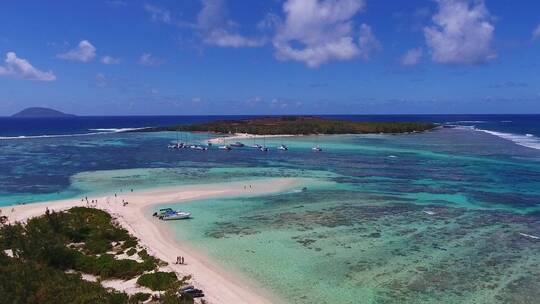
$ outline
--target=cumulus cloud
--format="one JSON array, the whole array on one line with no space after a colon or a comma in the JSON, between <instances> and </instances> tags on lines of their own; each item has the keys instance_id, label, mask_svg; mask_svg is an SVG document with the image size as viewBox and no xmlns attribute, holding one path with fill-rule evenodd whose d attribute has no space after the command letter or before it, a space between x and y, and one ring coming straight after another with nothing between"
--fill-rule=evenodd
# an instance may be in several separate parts
<instances>
[{"instance_id":1,"label":"cumulus cloud","mask_svg":"<svg viewBox=\"0 0 540 304\"><path fill-rule=\"evenodd\" d=\"M92 60L96 55L96 48L87 40L81 40L77 47L64 53L58 54L57 57L61 59L77 61L84 62L88 62Z\"/></svg>"},{"instance_id":2,"label":"cumulus cloud","mask_svg":"<svg viewBox=\"0 0 540 304\"><path fill-rule=\"evenodd\" d=\"M496 57L491 45L494 31L494 26L491 21L491 16L485 5L483 0L477 0L472 3L468 0L437 0L439 8L438 12L432 17L433 25L424 28L424 33L427 44L432 54L432 60L439 63L448 64L475 64L484 63Z\"/></svg>"},{"instance_id":3,"label":"cumulus cloud","mask_svg":"<svg viewBox=\"0 0 540 304\"><path fill-rule=\"evenodd\" d=\"M5 64L4 66L0 66L0 76L12 76L30 80L43 81L52 81L56 80L56 77L52 71L44 72L37 69L30 64L27 60L17 57L16 53L12 52L8 52L6 55Z\"/></svg>"},{"instance_id":4,"label":"cumulus cloud","mask_svg":"<svg viewBox=\"0 0 540 304\"><path fill-rule=\"evenodd\" d=\"M534 30L532 34L532 39L535 40L540 38L540 23Z\"/></svg>"},{"instance_id":5,"label":"cumulus cloud","mask_svg":"<svg viewBox=\"0 0 540 304\"><path fill-rule=\"evenodd\" d=\"M121 59L106 55L101 58L101 62L104 64L108 65L119 64L121 61Z\"/></svg>"},{"instance_id":6,"label":"cumulus cloud","mask_svg":"<svg viewBox=\"0 0 540 304\"><path fill-rule=\"evenodd\" d=\"M165 63L165 60L153 56L152 54L148 53L143 53L139 59L139 64L145 66L157 66L161 65Z\"/></svg>"},{"instance_id":7,"label":"cumulus cloud","mask_svg":"<svg viewBox=\"0 0 540 304\"><path fill-rule=\"evenodd\" d=\"M238 25L229 19L224 0L202 0L203 7L197 18L197 26L199 29L205 43L222 47L232 47L236 48L241 47L259 47L265 44L265 39L259 38L247 37L237 32Z\"/></svg>"},{"instance_id":8,"label":"cumulus cloud","mask_svg":"<svg viewBox=\"0 0 540 304\"><path fill-rule=\"evenodd\" d=\"M355 15L362 10L365 5L364 0L287 0L283 5L285 19L279 28L273 40L277 58L281 60L294 60L303 62L311 67L317 67L331 60L344 60L351 59L360 55L365 58L369 58L373 50L377 48L373 44L375 40L370 27L366 25L361 26L360 31L361 35L357 45L353 33L354 25L352 20Z\"/></svg>"},{"instance_id":9,"label":"cumulus cloud","mask_svg":"<svg viewBox=\"0 0 540 304\"><path fill-rule=\"evenodd\" d=\"M171 14L169 10L152 5L148 4L144 4L144 8L150 15L152 20L167 23L171 23L172 21Z\"/></svg>"},{"instance_id":10,"label":"cumulus cloud","mask_svg":"<svg viewBox=\"0 0 540 304\"><path fill-rule=\"evenodd\" d=\"M400 61L401 65L406 66L412 66L416 65L420 62L421 58L423 55L423 50L420 48L415 48L408 50L400 59Z\"/></svg>"}]
</instances>

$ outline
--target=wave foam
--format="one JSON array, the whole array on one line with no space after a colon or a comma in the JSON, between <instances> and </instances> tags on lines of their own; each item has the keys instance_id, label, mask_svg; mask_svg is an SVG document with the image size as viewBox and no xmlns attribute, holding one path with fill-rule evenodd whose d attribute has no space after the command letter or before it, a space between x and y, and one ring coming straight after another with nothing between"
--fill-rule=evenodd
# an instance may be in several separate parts
<instances>
[{"instance_id":1,"label":"wave foam","mask_svg":"<svg viewBox=\"0 0 540 304\"><path fill-rule=\"evenodd\" d=\"M138 128L105 128L89 129L90 131L94 131L110 133L117 133L133 131L146 129L150 127L140 127Z\"/></svg>"},{"instance_id":2,"label":"wave foam","mask_svg":"<svg viewBox=\"0 0 540 304\"><path fill-rule=\"evenodd\" d=\"M522 146L540 150L540 138L530 134L523 135L508 133L493 131L481 129L476 129L474 130L479 131L493 135L510 141Z\"/></svg>"},{"instance_id":3,"label":"wave foam","mask_svg":"<svg viewBox=\"0 0 540 304\"><path fill-rule=\"evenodd\" d=\"M459 120L461 121L456 121L446 122L446 124L455 124L472 123L486 123L486 121L472 120Z\"/></svg>"},{"instance_id":4,"label":"wave foam","mask_svg":"<svg viewBox=\"0 0 540 304\"><path fill-rule=\"evenodd\" d=\"M90 129L87 130L91 131L98 131L96 132L84 133L68 134L46 135L32 135L26 136L22 135L20 136L4 137L0 136L0 140L7 140L28 139L51 138L73 137L86 136L99 135L106 134L119 133L138 130L145 129L148 127L141 128L110 128Z\"/></svg>"}]
</instances>

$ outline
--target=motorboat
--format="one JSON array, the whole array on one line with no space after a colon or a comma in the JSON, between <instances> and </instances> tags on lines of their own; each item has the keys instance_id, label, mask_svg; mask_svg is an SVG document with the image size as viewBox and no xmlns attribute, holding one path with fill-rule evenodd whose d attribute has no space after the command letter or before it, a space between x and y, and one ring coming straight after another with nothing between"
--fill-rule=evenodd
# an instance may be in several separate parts
<instances>
[{"instance_id":1,"label":"motorboat","mask_svg":"<svg viewBox=\"0 0 540 304\"><path fill-rule=\"evenodd\" d=\"M246 146L242 143L240 142L236 142L229 145L232 147L240 148Z\"/></svg>"},{"instance_id":2,"label":"motorboat","mask_svg":"<svg viewBox=\"0 0 540 304\"><path fill-rule=\"evenodd\" d=\"M250 147L257 149L261 149L262 147L262 146L258 144L255 144Z\"/></svg>"},{"instance_id":3,"label":"motorboat","mask_svg":"<svg viewBox=\"0 0 540 304\"><path fill-rule=\"evenodd\" d=\"M190 212L182 211L174 211L173 209L173 211L165 213L165 214L158 217L159 219L164 220L173 220L188 219L191 217L191 213Z\"/></svg>"},{"instance_id":4,"label":"motorboat","mask_svg":"<svg viewBox=\"0 0 540 304\"><path fill-rule=\"evenodd\" d=\"M312 150L316 152L321 152L322 150L322 148L321 147L317 145L318 146L313 147Z\"/></svg>"},{"instance_id":5,"label":"motorboat","mask_svg":"<svg viewBox=\"0 0 540 304\"><path fill-rule=\"evenodd\" d=\"M268 147L264 146L262 146L258 149L263 152L267 152L269 150Z\"/></svg>"},{"instance_id":6,"label":"motorboat","mask_svg":"<svg viewBox=\"0 0 540 304\"><path fill-rule=\"evenodd\" d=\"M283 144L281 145L276 149L284 151L288 151L288 147L285 145Z\"/></svg>"},{"instance_id":7,"label":"motorboat","mask_svg":"<svg viewBox=\"0 0 540 304\"><path fill-rule=\"evenodd\" d=\"M225 145L223 146L219 146L219 149L224 150L228 150L226 151L231 150L232 150L231 146L229 145Z\"/></svg>"},{"instance_id":8,"label":"motorboat","mask_svg":"<svg viewBox=\"0 0 540 304\"><path fill-rule=\"evenodd\" d=\"M162 208L164 209L159 209L159 211L154 213L153 216L156 217L162 216L168 213L171 213L175 211L171 208Z\"/></svg>"}]
</instances>

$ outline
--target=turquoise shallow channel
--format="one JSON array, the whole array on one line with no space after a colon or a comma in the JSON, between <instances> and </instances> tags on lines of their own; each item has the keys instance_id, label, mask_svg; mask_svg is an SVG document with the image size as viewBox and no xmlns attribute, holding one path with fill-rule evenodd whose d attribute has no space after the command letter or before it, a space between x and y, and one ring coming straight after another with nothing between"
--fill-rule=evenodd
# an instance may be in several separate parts
<instances>
[{"instance_id":1,"label":"turquoise shallow channel","mask_svg":"<svg viewBox=\"0 0 540 304\"><path fill-rule=\"evenodd\" d=\"M273 148L267 154L247 147L226 152L214 148L207 151L171 150L165 147L178 136L173 133L127 133L61 138L3 140L0 152L0 205L11 205L109 192L147 189L164 186L218 183L278 177L310 177L306 192L301 187L271 195L238 198L230 197L167 205L193 212L193 220L166 222L177 238L214 259L226 269L242 273L288 303L538 303L540 295L540 239L534 238L540 235L540 150L521 146L511 141L482 132L464 129L440 129L432 132L405 135L317 136L266 138L263 142ZM181 134L180 137L204 144L213 134ZM276 151L275 146L287 144L290 151ZM311 147L318 144L324 149L321 153L312 152ZM262 139L247 139L245 144L262 143Z\"/></svg>"}]
</instances>

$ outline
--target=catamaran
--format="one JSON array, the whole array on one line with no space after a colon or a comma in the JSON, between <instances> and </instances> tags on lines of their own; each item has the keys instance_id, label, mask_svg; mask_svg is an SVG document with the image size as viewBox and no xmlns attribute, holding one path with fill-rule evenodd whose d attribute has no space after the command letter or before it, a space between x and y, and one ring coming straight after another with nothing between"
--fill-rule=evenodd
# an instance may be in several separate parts
<instances>
[{"instance_id":1,"label":"catamaran","mask_svg":"<svg viewBox=\"0 0 540 304\"><path fill-rule=\"evenodd\" d=\"M259 147L259 150L263 152L267 152L269 150L267 146L266 145L266 139L264 135L263 138L263 145Z\"/></svg>"},{"instance_id":2,"label":"catamaran","mask_svg":"<svg viewBox=\"0 0 540 304\"><path fill-rule=\"evenodd\" d=\"M179 140L178 133L177 131L176 133L176 142L174 142L168 145L168 148L171 149L180 149L185 147L185 144Z\"/></svg>"},{"instance_id":3,"label":"catamaran","mask_svg":"<svg viewBox=\"0 0 540 304\"><path fill-rule=\"evenodd\" d=\"M311 149L315 152L321 152L322 150L322 149L319 144L319 138L317 133L316 138L316 145Z\"/></svg>"},{"instance_id":4,"label":"catamaran","mask_svg":"<svg viewBox=\"0 0 540 304\"><path fill-rule=\"evenodd\" d=\"M260 149L262 146L258 144L256 144L255 140L256 136L254 134L252 138L253 140L253 146L252 144L251 148Z\"/></svg>"}]
</instances>

